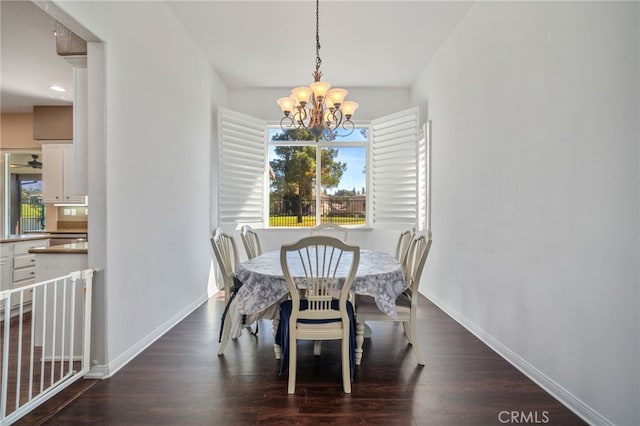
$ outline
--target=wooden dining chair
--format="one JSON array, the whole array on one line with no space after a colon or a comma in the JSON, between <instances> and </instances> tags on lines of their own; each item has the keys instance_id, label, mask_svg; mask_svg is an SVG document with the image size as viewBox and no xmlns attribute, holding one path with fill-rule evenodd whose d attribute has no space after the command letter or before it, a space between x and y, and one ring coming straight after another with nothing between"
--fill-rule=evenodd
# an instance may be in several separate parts
<instances>
[{"instance_id":1,"label":"wooden dining chair","mask_svg":"<svg viewBox=\"0 0 640 426\"><path fill-rule=\"evenodd\" d=\"M341 239L343 241L347 241L348 232L348 228L339 225L334 223L322 223L310 229L310 235L323 235L330 236Z\"/></svg>"},{"instance_id":2,"label":"wooden dining chair","mask_svg":"<svg viewBox=\"0 0 640 426\"><path fill-rule=\"evenodd\" d=\"M431 232L419 232L412 238L406 261L406 278L409 288L396 299L396 308L397 316L394 318L380 311L372 297L356 294L355 298L356 316L356 365L360 365L363 354L362 348L364 340L365 321L402 321L405 334L414 351L418 364L425 365L417 340L416 319L418 304L418 292L421 275L432 243Z\"/></svg>"},{"instance_id":3,"label":"wooden dining chair","mask_svg":"<svg viewBox=\"0 0 640 426\"><path fill-rule=\"evenodd\" d=\"M348 299L351 286L358 267L360 256L359 247L349 245L337 238L325 236L308 236L293 244L281 246L280 259L283 274L289 289L290 299L281 304L280 337L283 344L283 370L288 361L289 378L288 383L288 394L295 394L297 363L297 340L341 340L342 377L344 393L350 393L355 359L355 329L353 307ZM336 274L339 269L349 268L340 288L339 281L343 281ZM292 277L292 269L305 272L303 276ZM339 300L332 297L333 291L341 289Z\"/></svg>"},{"instance_id":4,"label":"wooden dining chair","mask_svg":"<svg viewBox=\"0 0 640 426\"><path fill-rule=\"evenodd\" d=\"M255 230L250 226L246 224L242 226L240 234L243 245L248 259L251 259L258 256L262 254L262 249L259 236Z\"/></svg>"}]
</instances>

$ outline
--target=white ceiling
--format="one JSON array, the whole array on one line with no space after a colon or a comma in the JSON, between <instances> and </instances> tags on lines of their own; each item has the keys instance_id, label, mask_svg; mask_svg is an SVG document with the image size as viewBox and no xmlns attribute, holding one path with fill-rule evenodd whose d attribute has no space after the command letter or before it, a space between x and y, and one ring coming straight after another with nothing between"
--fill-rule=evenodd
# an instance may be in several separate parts
<instances>
[{"instance_id":1,"label":"white ceiling","mask_svg":"<svg viewBox=\"0 0 640 426\"><path fill-rule=\"evenodd\" d=\"M471 2L453 1L324 1L320 1L320 36L323 79L344 87L409 87L470 6ZM170 6L229 87L288 87L310 84L315 66L315 1L182 1L170 2Z\"/></svg>"},{"instance_id":2,"label":"white ceiling","mask_svg":"<svg viewBox=\"0 0 640 426\"><path fill-rule=\"evenodd\" d=\"M61 57L56 54L55 35L55 20L49 16L41 9L29 1L0 1L0 46L1 50L0 105L2 112L31 112L33 105L70 105L73 99L73 68ZM62 93L50 90L49 85L60 85L68 91Z\"/></svg>"},{"instance_id":3,"label":"white ceiling","mask_svg":"<svg viewBox=\"0 0 640 426\"><path fill-rule=\"evenodd\" d=\"M320 4L320 35L323 79L341 87L409 87L471 5L471 1L371 1L323 0ZM315 65L315 1L308 0L290 1L185 1L168 1L170 7L225 82L230 88L253 87L293 87L310 83ZM67 104L72 98L72 67L55 54L54 20L34 4L24 1L0 1L2 55L1 102L2 112L30 112L33 105ZM60 84L68 89L63 99L49 89L50 84Z\"/></svg>"}]
</instances>

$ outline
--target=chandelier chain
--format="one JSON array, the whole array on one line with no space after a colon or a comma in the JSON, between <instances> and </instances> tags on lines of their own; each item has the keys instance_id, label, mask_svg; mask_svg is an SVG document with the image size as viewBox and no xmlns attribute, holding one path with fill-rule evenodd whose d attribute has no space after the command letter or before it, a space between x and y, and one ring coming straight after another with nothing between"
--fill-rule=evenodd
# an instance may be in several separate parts
<instances>
[{"instance_id":1,"label":"chandelier chain","mask_svg":"<svg viewBox=\"0 0 640 426\"><path fill-rule=\"evenodd\" d=\"M321 65L322 61L319 54L320 48L321 48L319 34L319 0L316 0L316 73L318 72Z\"/></svg>"}]
</instances>

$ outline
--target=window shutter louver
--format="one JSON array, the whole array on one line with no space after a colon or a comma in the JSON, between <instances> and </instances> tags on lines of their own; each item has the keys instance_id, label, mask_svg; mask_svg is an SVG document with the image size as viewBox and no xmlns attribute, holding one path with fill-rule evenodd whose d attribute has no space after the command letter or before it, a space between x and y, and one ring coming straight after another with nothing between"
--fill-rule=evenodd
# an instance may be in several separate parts
<instances>
[{"instance_id":1,"label":"window shutter louver","mask_svg":"<svg viewBox=\"0 0 640 426\"><path fill-rule=\"evenodd\" d=\"M219 114L219 136L218 221L220 225L248 223L264 223L265 194L264 185L266 166L265 136L266 126L265 122L256 118L229 110L220 107Z\"/></svg>"},{"instance_id":2,"label":"window shutter louver","mask_svg":"<svg viewBox=\"0 0 640 426\"><path fill-rule=\"evenodd\" d=\"M372 200L373 222L373 227L385 227L393 229L401 229L411 226L417 226L418 212L418 180L417 163L419 155L418 148L418 108L411 109L377 119L372 122L372 171L373 175L372 184L373 196Z\"/></svg>"},{"instance_id":3,"label":"window shutter louver","mask_svg":"<svg viewBox=\"0 0 640 426\"><path fill-rule=\"evenodd\" d=\"M417 229L421 231L429 228L428 219L428 172L429 168L428 161L428 125L423 125L418 140L418 189L417 193L418 203L418 225Z\"/></svg>"}]
</instances>

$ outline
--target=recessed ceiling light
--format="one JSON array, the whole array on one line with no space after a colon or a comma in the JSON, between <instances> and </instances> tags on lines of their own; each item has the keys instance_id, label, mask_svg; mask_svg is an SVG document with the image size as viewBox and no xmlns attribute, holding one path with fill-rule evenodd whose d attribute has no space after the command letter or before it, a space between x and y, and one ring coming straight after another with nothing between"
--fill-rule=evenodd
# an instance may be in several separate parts
<instances>
[{"instance_id":1,"label":"recessed ceiling light","mask_svg":"<svg viewBox=\"0 0 640 426\"><path fill-rule=\"evenodd\" d=\"M55 85L51 85L50 88L52 90L59 92L64 92L66 91L63 87Z\"/></svg>"}]
</instances>

